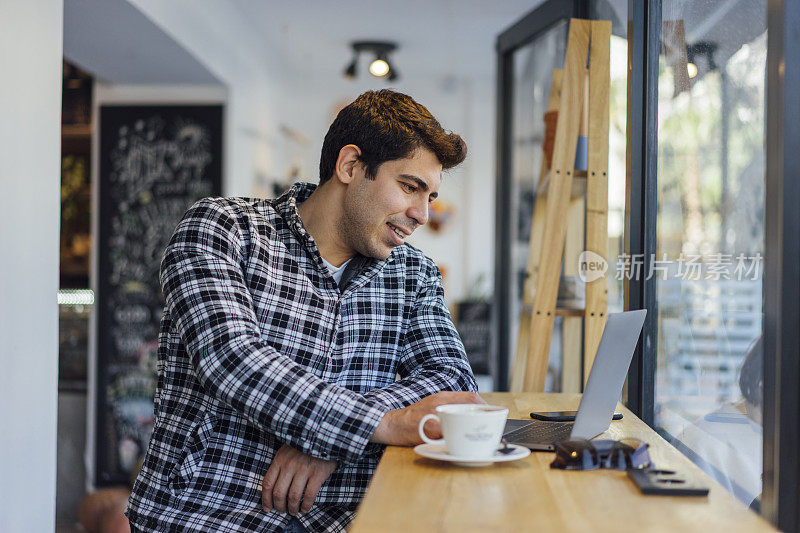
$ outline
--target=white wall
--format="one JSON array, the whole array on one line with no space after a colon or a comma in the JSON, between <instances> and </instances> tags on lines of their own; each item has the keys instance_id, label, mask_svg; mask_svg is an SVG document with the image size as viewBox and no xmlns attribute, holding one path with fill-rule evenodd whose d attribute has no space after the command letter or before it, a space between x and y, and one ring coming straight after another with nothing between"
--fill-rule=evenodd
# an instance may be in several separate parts
<instances>
[{"instance_id":1,"label":"white wall","mask_svg":"<svg viewBox=\"0 0 800 533\"><path fill-rule=\"evenodd\" d=\"M255 38L235 9L225 3L206 0L175 0L168 2L157 0L128 0L208 68L228 89L228 100L225 116L224 180L223 191L225 195L240 196L252 195L258 184L258 176L269 176L273 168L281 164L282 155L276 148L280 143L279 126L274 116L282 101L279 77L280 66Z\"/></svg>"},{"instance_id":2,"label":"white wall","mask_svg":"<svg viewBox=\"0 0 800 533\"><path fill-rule=\"evenodd\" d=\"M5 73L0 88L0 212L0 369L0 428L0 527L5 531L52 531L55 523L57 380L58 362L57 300L59 259L61 70L63 0L42 0L35 2L12 2L4 0L0 2L0 72Z\"/></svg>"}]
</instances>

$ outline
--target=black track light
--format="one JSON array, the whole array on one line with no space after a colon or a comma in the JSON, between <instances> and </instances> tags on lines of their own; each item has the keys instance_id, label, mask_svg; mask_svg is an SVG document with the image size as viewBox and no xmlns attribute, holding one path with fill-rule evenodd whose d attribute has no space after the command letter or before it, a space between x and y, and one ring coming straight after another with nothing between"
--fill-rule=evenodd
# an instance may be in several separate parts
<instances>
[{"instance_id":1,"label":"black track light","mask_svg":"<svg viewBox=\"0 0 800 533\"><path fill-rule=\"evenodd\" d=\"M344 76L348 78L352 79L356 77L357 70L357 66L358 54L355 54L350 64L346 68L344 72Z\"/></svg>"},{"instance_id":2,"label":"black track light","mask_svg":"<svg viewBox=\"0 0 800 533\"><path fill-rule=\"evenodd\" d=\"M398 79L399 77L397 70L392 63L389 63L389 72L387 76L387 80L390 81L394 81Z\"/></svg>"},{"instance_id":3,"label":"black track light","mask_svg":"<svg viewBox=\"0 0 800 533\"><path fill-rule=\"evenodd\" d=\"M389 60L388 56L390 52L394 51L397 47L395 43L384 41L358 41L350 43L355 55L353 60L346 68L344 72L344 76L352 79L356 77L357 73L357 59L361 52L366 52L374 54L374 58L369 64L369 71L373 76L382 78L392 81L399 79L399 75Z\"/></svg>"}]
</instances>

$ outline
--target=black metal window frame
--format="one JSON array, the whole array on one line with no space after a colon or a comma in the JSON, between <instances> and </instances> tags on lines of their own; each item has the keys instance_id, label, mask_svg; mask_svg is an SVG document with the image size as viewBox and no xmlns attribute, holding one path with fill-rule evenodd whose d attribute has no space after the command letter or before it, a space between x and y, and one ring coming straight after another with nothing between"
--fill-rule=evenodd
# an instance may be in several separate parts
<instances>
[{"instance_id":1,"label":"black metal window frame","mask_svg":"<svg viewBox=\"0 0 800 533\"><path fill-rule=\"evenodd\" d=\"M763 463L762 515L783 531L800 531L800 417L800 210L797 205L800 200L800 85L800 3L795 0L768 0L767 8L766 171L764 307Z\"/></svg>"},{"instance_id":2,"label":"black metal window frame","mask_svg":"<svg viewBox=\"0 0 800 533\"><path fill-rule=\"evenodd\" d=\"M658 69L660 48L661 0L628 0L628 42L635 45L629 47L628 82L629 86L628 117L628 170L630 178L630 190L626 218L630 221L625 228L625 253L643 258L642 272L648 272L651 260L655 257L657 242L656 230L657 210L657 165ZM641 336L632 360L627 382L627 407L651 427L654 422L654 400L657 341L657 277L640 276L625 282L625 309L647 309L647 315Z\"/></svg>"}]
</instances>

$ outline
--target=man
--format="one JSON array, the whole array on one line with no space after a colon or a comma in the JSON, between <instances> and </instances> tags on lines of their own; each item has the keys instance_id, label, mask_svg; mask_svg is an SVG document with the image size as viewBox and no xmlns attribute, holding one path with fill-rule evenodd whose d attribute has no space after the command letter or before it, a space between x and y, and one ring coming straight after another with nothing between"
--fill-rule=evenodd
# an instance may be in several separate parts
<instances>
[{"instance_id":1,"label":"man","mask_svg":"<svg viewBox=\"0 0 800 533\"><path fill-rule=\"evenodd\" d=\"M467 150L460 136L446 132L427 110L407 95L384 90L365 93L340 112L325 137L320 164L320 185L299 184L276 200L210 198L199 201L187 212L166 249L161 268L161 281L166 303L159 340L159 379L155 402L156 423L149 448L126 511L134 530L258 531L341 531L348 525L374 471L384 444L409 445L420 442L416 427L422 416L443 403L481 402L462 345L444 304L440 273L432 261L403 241L428 219L428 205L438 194L442 170L461 163Z\"/></svg>"}]
</instances>

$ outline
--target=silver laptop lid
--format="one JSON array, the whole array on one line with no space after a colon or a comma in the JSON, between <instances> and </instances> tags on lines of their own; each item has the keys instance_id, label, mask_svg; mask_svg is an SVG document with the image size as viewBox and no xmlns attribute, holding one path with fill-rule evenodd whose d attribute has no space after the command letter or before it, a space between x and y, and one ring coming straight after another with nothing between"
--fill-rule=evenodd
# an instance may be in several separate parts
<instances>
[{"instance_id":1,"label":"silver laptop lid","mask_svg":"<svg viewBox=\"0 0 800 533\"><path fill-rule=\"evenodd\" d=\"M646 309L608 315L607 321L576 417L570 438L593 438L608 429L617 403L621 395L624 382L646 315Z\"/></svg>"}]
</instances>

